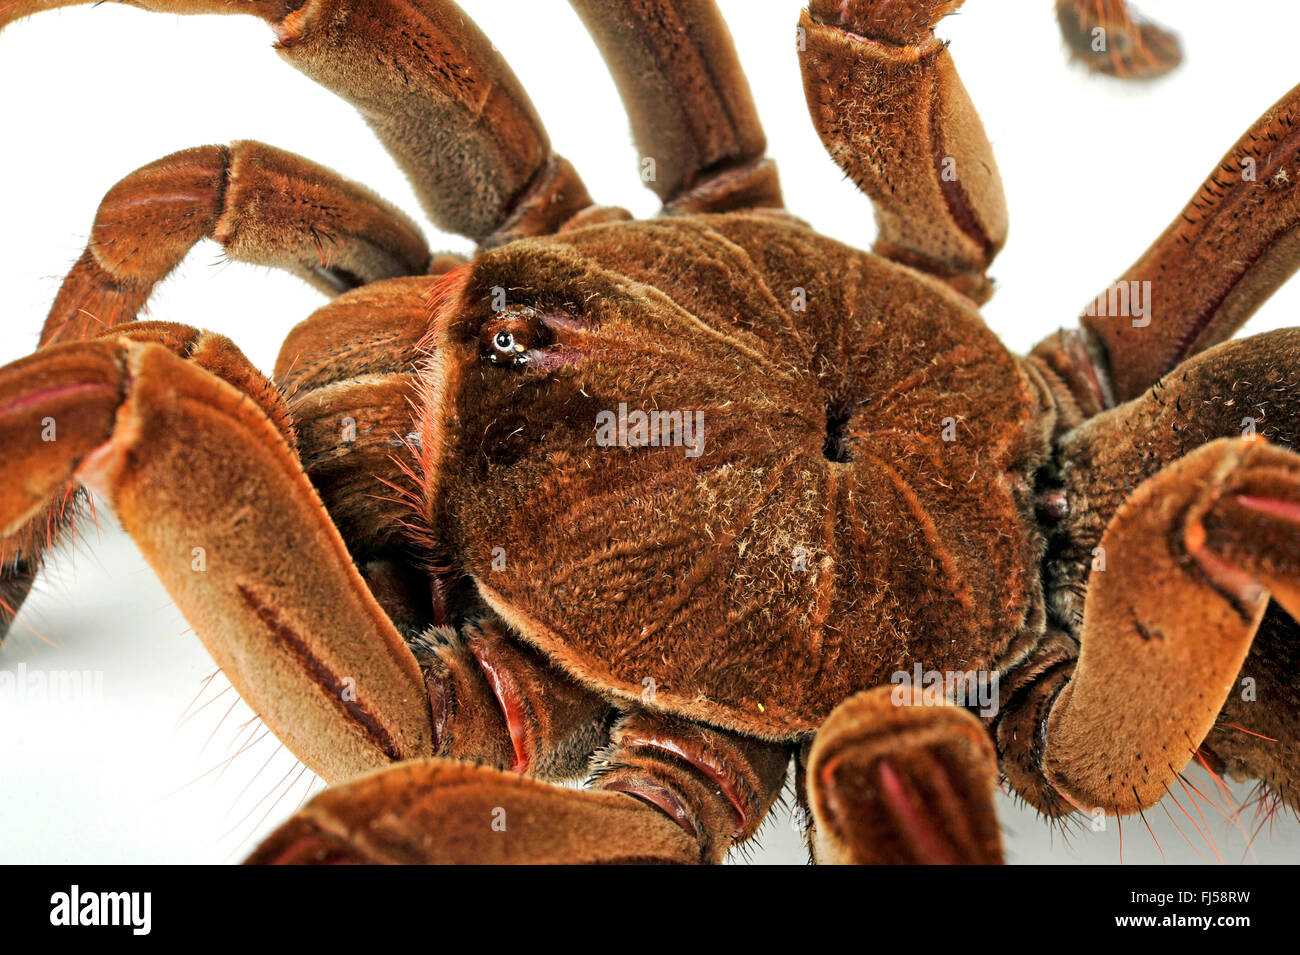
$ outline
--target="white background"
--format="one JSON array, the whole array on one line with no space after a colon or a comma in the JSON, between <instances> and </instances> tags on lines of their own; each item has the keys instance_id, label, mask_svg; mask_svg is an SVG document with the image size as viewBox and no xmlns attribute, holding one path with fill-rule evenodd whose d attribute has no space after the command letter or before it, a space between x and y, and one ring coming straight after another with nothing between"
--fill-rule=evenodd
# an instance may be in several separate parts
<instances>
[{"instance_id":1,"label":"white background","mask_svg":"<svg viewBox=\"0 0 1300 955\"><path fill-rule=\"evenodd\" d=\"M215 669L133 547L101 514L100 531L88 527L86 545L56 557L0 654L0 667L103 671L102 696L69 706L0 698L0 862L219 861L238 858L300 802L313 782L250 719ZM1165 81L1135 86L1090 76L1065 60L1049 0L975 1L941 26L992 139L1008 192L1012 225L1009 243L992 270L1001 283L985 317L1013 348L1023 351L1058 325L1071 324L1086 300L1120 273L1170 221L1237 135L1298 80L1294 45L1300 10L1291 0L1256 0L1228 9L1214 0L1147 0L1144 10L1181 31L1188 63ZM265 25L250 17L169 17L106 5L47 13L10 27L0 35L0 280L4 320L0 362L28 353L64 272L81 253L100 196L121 176L155 158L192 145L249 137L293 150L364 182L415 214L412 191L351 109L278 60ZM463 4L515 66L548 125L557 150L575 162L597 200L651 215L657 204L637 179L636 157L612 83L574 15L561 1L464 0ZM866 248L875 234L869 206L827 159L807 119L793 42L798 0L725 0L720 4L733 30L781 171L788 205L827 234ZM286 332L324 300L292 277L221 261L217 246L204 242L152 300L151 317L215 329L230 336L267 371ZM1068 840L1005 799L1000 807L1012 862L1120 862L1119 833L1077 833ZM1246 851L1250 814L1233 823L1206 806L1206 827L1224 861L1296 861L1300 825L1281 818ZM1176 806L1168 805L1188 839L1183 839L1161 807L1146 813L1166 858L1194 862L1215 857ZM804 861L784 813L769 824L756 860ZM1297 282L1268 302L1246 332L1294 324L1300 292ZM1123 861L1160 861L1163 855L1134 816L1124 824ZM465 241L429 232L433 247L466 249Z\"/></svg>"}]
</instances>

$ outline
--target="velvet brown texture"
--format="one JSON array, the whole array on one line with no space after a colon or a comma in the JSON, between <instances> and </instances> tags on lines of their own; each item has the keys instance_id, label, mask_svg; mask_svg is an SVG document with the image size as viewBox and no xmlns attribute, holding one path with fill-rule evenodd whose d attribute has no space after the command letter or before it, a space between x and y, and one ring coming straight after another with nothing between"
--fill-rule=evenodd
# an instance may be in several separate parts
<instances>
[{"instance_id":1,"label":"velvet brown texture","mask_svg":"<svg viewBox=\"0 0 1300 955\"><path fill-rule=\"evenodd\" d=\"M645 680L655 681L655 706L777 740L815 729L840 700L920 661L929 669L995 669L1040 602L1025 477L1046 451L1031 384L1015 358L997 344L968 302L939 284L763 213L721 216L592 228L561 237L517 243L481 256L434 316L431 343L434 399L422 424L431 521L446 552L455 555L491 607L531 641L590 684L640 701ZM702 422L701 447L604 447L597 433L598 415L620 409L679 412ZM532 358L520 368L492 367L482 345L507 327ZM511 290L506 309L492 311L493 288ZM827 459L828 417L838 434L834 460ZM505 552L505 569L491 569L496 547Z\"/></svg>"}]
</instances>

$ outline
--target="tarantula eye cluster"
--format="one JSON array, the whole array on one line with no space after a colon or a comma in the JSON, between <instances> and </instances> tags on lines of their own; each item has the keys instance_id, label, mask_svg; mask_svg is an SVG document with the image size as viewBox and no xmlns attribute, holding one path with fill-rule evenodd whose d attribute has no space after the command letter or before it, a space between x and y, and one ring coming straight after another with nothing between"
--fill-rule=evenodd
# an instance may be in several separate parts
<instances>
[{"instance_id":1,"label":"tarantula eye cluster","mask_svg":"<svg viewBox=\"0 0 1300 955\"><path fill-rule=\"evenodd\" d=\"M481 353L489 363L501 367L520 367L527 364L536 354L537 350L550 343L550 335L544 324L540 322L532 309L504 313L485 323L480 334Z\"/></svg>"}]
</instances>

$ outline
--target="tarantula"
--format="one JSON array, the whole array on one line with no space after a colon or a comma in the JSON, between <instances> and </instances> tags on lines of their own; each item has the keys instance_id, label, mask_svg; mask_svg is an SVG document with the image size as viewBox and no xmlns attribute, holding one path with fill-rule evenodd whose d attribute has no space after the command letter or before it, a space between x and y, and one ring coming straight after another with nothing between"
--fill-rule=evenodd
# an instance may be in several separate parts
<instances>
[{"instance_id":1,"label":"tarantula","mask_svg":"<svg viewBox=\"0 0 1300 955\"><path fill-rule=\"evenodd\" d=\"M874 202L880 234L870 254L820 236L783 207L779 182L724 23L709 0L573 0L614 74L663 215L647 222L593 203L572 165L554 154L526 95L483 34L448 0L171 0L149 6L174 12L251 12L272 23L282 56L356 105L407 172L434 222L478 241L474 258L430 254L413 222L368 191L300 158L254 142L186 150L137 170L105 196L87 250L62 285L35 354L0 369L0 599L7 628L82 485L105 497L236 689L303 763L335 785L293 816L253 854L257 862L715 861L756 832L793 762L813 856L825 862L995 862L1002 856L993 795L1001 780L1046 815L1135 813L1157 802L1189 759L1263 784L1296 807L1296 616L1300 611L1300 458L1292 451L1300 391L1297 330L1227 340L1296 266L1297 87L1244 134L1170 228L1080 319L1019 358L979 318L1006 229L1005 201L988 139L933 24L962 0L813 0L799 19L800 56L812 120L831 155ZM154 287L201 237L217 238L232 257L291 270L337 298L293 330L268 381L222 336L174 324L133 321ZM0 23L48 5L39 0L6 8ZM590 774L584 791L551 784Z\"/></svg>"}]
</instances>

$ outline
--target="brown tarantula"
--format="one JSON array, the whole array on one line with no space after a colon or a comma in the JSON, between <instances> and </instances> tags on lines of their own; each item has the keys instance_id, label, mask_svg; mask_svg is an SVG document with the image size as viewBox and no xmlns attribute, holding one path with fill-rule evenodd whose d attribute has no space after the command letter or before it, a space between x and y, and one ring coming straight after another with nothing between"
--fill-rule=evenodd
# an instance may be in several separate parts
<instances>
[{"instance_id":1,"label":"brown tarantula","mask_svg":"<svg viewBox=\"0 0 1300 955\"><path fill-rule=\"evenodd\" d=\"M1189 760L1262 784L1297 807L1295 651L1300 600L1300 458L1294 453L1300 332L1227 340L1297 265L1298 87L1245 133L1176 221L1080 321L1017 357L980 320L1007 222L1001 182L984 129L933 26L962 0L813 0L799 22L800 55L811 116L829 152L875 204L880 235L870 254L820 236L788 211L724 22L709 0L573 0L614 74L663 215L645 222L593 203L574 168L553 152L526 95L488 41L449 0L159 0L150 10L253 13L272 23L282 57L355 104L407 172L434 223L477 241L475 256L431 255L414 223L367 190L303 159L251 141L179 152L130 174L102 202L87 250L64 282L35 354L0 370L0 625L8 628L50 545L69 526L78 484L106 498L235 688L296 756L334 785L286 822L252 857L259 862L714 861L754 834L779 794L791 761L818 861L993 862L1003 850L992 799L1000 779L1044 814L1126 815L1157 803ZM234 258L289 269L337 298L291 332L269 381L219 334L135 318L157 283L205 236ZM1177 54L1128 20L1127 42L1171 63ZM20 0L0 11L4 23L60 1ZM1084 8L1119 16L1123 3L1063 5ZM584 791L551 784L590 774Z\"/></svg>"}]
</instances>

